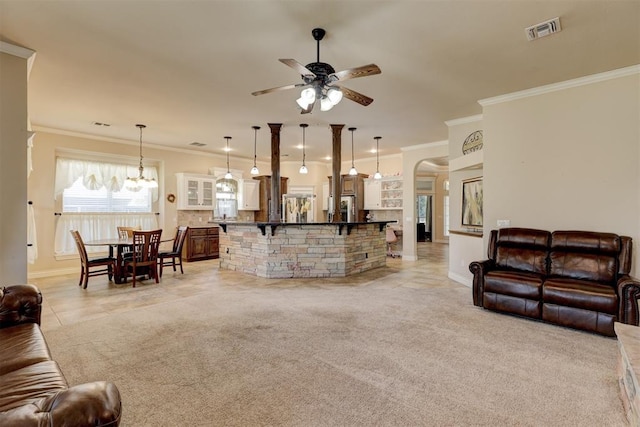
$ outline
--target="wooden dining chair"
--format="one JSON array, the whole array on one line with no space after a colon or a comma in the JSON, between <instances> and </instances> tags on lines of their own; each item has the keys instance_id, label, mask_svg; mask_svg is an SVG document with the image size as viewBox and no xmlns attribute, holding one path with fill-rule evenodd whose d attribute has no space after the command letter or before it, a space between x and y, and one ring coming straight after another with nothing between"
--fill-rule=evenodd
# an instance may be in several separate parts
<instances>
[{"instance_id":1,"label":"wooden dining chair","mask_svg":"<svg viewBox=\"0 0 640 427\"><path fill-rule=\"evenodd\" d=\"M140 231L134 230L133 235L132 255L130 259L124 259L124 271L125 277L131 275L133 279L132 283L134 288L136 285L136 276L143 275L147 275L151 278L155 278L156 283L159 283L157 268L158 253L162 229L148 231Z\"/></svg>"},{"instance_id":2,"label":"wooden dining chair","mask_svg":"<svg viewBox=\"0 0 640 427\"><path fill-rule=\"evenodd\" d=\"M106 257L89 259L87 253L83 240L80 234L77 230L69 230L75 241L81 260L81 271L80 280L78 285L86 289L88 284L88 277L103 275L107 274L110 281L113 279L114 270L116 260L112 257Z\"/></svg>"},{"instance_id":3,"label":"wooden dining chair","mask_svg":"<svg viewBox=\"0 0 640 427\"><path fill-rule=\"evenodd\" d=\"M181 273L183 274L182 252L184 243L187 235L188 230L188 226L179 226L177 229L175 238L173 242L173 246L171 251L167 251L159 252L158 256L158 260L160 273L160 277L162 277L163 271L163 267L171 265L175 273L177 264L180 266Z\"/></svg>"}]
</instances>

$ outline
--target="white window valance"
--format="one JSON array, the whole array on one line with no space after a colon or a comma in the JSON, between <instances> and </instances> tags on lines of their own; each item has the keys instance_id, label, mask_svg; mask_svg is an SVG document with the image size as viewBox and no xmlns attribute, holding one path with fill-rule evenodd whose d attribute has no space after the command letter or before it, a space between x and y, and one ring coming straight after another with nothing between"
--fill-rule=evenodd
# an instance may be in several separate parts
<instances>
[{"instance_id":1,"label":"white window valance","mask_svg":"<svg viewBox=\"0 0 640 427\"><path fill-rule=\"evenodd\" d=\"M110 191L117 192L122 188L127 177L137 177L139 173L138 167L128 165L112 163L73 159L58 157L56 161L55 196L56 199L65 189L71 187L78 178L82 178L84 187L90 190L97 190L103 187ZM144 166L144 177L158 181L158 175L157 168L153 166ZM153 188L152 193L154 203L158 198L158 190Z\"/></svg>"}]
</instances>

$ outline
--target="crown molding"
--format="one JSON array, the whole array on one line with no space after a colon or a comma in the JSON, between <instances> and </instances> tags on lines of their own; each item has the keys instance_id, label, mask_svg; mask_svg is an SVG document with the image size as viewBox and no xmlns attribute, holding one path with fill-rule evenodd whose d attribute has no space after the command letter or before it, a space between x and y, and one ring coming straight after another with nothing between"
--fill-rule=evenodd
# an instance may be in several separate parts
<instances>
[{"instance_id":1,"label":"crown molding","mask_svg":"<svg viewBox=\"0 0 640 427\"><path fill-rule=\"evenodd\" d=\"M402 152L419 150L427 148L431 148L440 146L444 146L448 145L449 141L447 140L441 140L443 141L439 141L428 143L403 147L400 149Z\"/></svg>"},{"instance_id":2,"label":"crown molding","mask_svg":"<svg viewBox=\"0 0 640 427\"><path fill-rule=\"evenodd\" d=\"M636 74L640 74L640 64L631 66L605 72L547 85L485 99L479 100L478 103L483 107L487 106L539 95L567 89L609 80Z\"/></svg>"},{"instance_id":3,"label":"crown molding","mask_svg":"<svg viewBox=\"0 0 640 427\"><path fill-rule=\"evenodd\" d=\"M36 52L30 49L15 45L6 42L0 41L0 52L10 54L21 58L28 59L32 57Z\"/></svg>"},{"instance_id":4,"label":"crown molding","mask_svg":"<svg viewBox=\"0 0 640 427\"><path fill-rule=\"evenodd\" d=\"M458 125L478 122L483 120L483 116L484 115L481 114L477 115L454 119L443 122L449 127L456 126Z\"/></svg>"}]
</instances>

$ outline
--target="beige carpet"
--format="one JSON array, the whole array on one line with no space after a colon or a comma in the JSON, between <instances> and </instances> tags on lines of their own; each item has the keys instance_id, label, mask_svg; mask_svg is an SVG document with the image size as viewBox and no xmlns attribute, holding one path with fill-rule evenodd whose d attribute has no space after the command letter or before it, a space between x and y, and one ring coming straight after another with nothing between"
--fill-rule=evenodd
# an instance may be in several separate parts
<instances>
[{"instance_id":1,"label":"beige carpet","mask_svg":"<svg viewBox=\"0 0 640 427\"><path fill-rule=\"evenodd\" d=\"M551 426L611 426L626 425L615 374L616 340L474 308L469 288L425 289L367 287L299 286L291 288L247 287L219 287L212 292L175 302L62 327L45 333L52 352L71 384L103 379L114 381L123 395L123 426L468 426L472 425Z\"/></svg>"}]
</instances>

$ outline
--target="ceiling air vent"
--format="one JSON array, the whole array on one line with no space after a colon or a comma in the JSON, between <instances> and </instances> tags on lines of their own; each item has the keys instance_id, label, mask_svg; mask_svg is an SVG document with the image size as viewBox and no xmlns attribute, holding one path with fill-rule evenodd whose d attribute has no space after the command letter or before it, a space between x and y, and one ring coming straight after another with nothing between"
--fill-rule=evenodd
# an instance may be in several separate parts
<instances>
[{"instance_id":1,"label":"ceiling air vent","mask_svg":"<svg viewBox=\"0 0 640 427\"><path fill-rule=\"evenodd\" d=\"M207 146L206 145L205 143L197 142L193 142L188 145L199 147Z\"/></svg>"},{"instance_id":2,"label":"ceiling air vent","mask_svg":"<svg viewBox=\"0 0 640 427\"><path fill-rule=\"evenodd\" d=\"M552 19L532 26L525 29L525 32L528 40L531 41L561 31L560 19L561 18L557 17Z\"/></svg>"}]
</instances>

